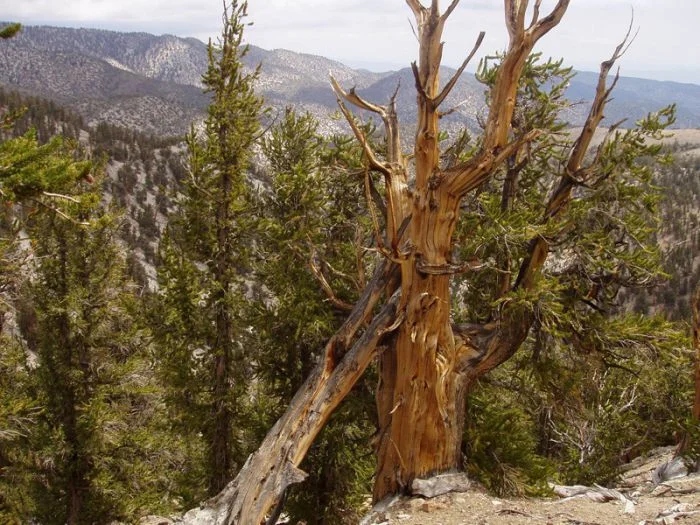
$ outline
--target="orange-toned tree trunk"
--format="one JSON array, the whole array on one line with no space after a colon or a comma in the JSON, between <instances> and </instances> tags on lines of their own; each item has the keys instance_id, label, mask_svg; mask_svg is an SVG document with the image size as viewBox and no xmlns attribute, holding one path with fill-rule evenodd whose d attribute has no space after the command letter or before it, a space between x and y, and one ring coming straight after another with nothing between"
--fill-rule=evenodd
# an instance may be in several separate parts
<instances>
[{"instance_id":1,"label":"orange-toned tree trunk","mask_svg":"<svg viewBox=\"0 0 700 525\"><path fill-rule=\"evenodd\" d=\"M454 371L457 361L456 345L450 322L450 275L430 275L419 270L419 262L444 260L450 249L436 238L428 239L423 236L421 258L412 257L402 264L402 299L405 317L389 348L382 354L380 373L381 378L377 393L380 433L377 470L374 493L375 500L405 490L415 478L458 468L461 463L460 448L463 423L463 404L458 393L458 375ZM445 218L436 210L432 219L449 229L453 227L454 211Z\"/></svg>"},{"instance_id":2,"label":"orange-toned tree trunk","mask_svg":"<svg viewBox=\"0 0 700 525\"><path fill-rule=\"evenodd\" d=\"M413 155L402 152L394 95L386 107L365 101L353 90L345 91L334 79L330 79L340 107L365 154L369 170L384 176L384 223L373 213L378 249L386 258L342 329L328 343L324 357L260 447L226 489L200 509L187 514L185 523L206 523L260 525L289 485L305 478L298 466L326 420L378 352L380 382L376 391L379 427L374 500L409 490L414 479L460 468L465 398L472 384L479 378L511 357L525 340L534 321L533 314L504 306L493 324L474 326L452 326L450 287L453 274L473 270L472 266L453 261L453 238L462 198L489 180L502 165L538 137L539 130L517 135L512 127L518 84L526 61L538 40L561 21L570 0L559 0L547 16L540 17L541 1L536 0L527 25L528 0L503 0L510 43L491 91L489 110L479 151L465 161L442 167L439 143L440 108L482 40L482 33L473 50L452 78L441 87L439 75L443 45L441 41L444 25L460 0L453 0L442 14L437 0L426 7L418 0L405 0L415 15L420 59L413 66L418 103L418 118ZM543 223L565 210L574 186L588 175L581 165L612 89L606 86L607 74L624 47L619 46L611 59L603 63L593 106L579 138L574 143L559 182L544 209ZM539 236L532 240L512 289L531 289L548 258L549 244ZM349 104L381 116L386 134L386 153L380 160L349 109ZM411 157L415 170L414 178L408 177ZM366 181L369 195L371 182L368 172Z\"/></svg>"},{"instance_id":3,"label":"orange-toned tree trunk","mask_svg":"<svg viewBox=\"0 0 700 525\"><path fill-rule=\"evenodd\" d=\"M469 269L452 261L453 235L458 218L461 198L488 178L518 145L509 135L518 81L525 61L536 41L561 18L569 2L561 2L544 25L535 13L530 29L525 27L526 2L506 2L506 17L511 36L511 44L494 91L494 100L487 125L482 153L470 162L450 172L440 167L439 131L440 107L481 41L481 35L474 49L453 78L441 88L439 74L443 50L442 35L445 22L458 2L454 0L442 14L436 0L427 8L417 0L406 0L415 15L420 46L418 62L413 64L418 101L418 121L414 145L415 182L411 191L394 196L404 198L402 211L410 210L410 223L406 238L391 244L404 246L399 252L403 321L391 343L380 359L380 380L377 397L380 428L374 500L378 501L391 494L408 491L414 479L459 468L462 462L460 451L463 431L465 394L472 382L489 369L477 356L494 355L479 352L467 339L455 336L451 324L450 284L452 274ZM495 343L504 356L520 345L528 330L528 324L521 335ZM387 189L396 174L388 162ZM399 216L393 219L398 225L405 217Z\"/></svg>"},{"instance_id":4,"label":"orange-toned tree trunk","mask_svg":"<svg viewBox=\"0 0 700 525\"><path fill-rule=\"evenodd\" d=\"M409 2L417 20L420 43L419 60L413 67L418 94L418 122L414 143L415 181L412 193L403 193L403 210L410 210L411 218L404 255L399 261L401 269L401 292L404 320L381 360L377 399L380 427L377 469L374 492L375 501L406 489L415 478L457 468L461 461L462 407L457 395L456 375L454 369L456 362L456 346L450 323L450 273L443 270L451 263L452 237L458 216L459 198L449 193L441 180L440 166L438 98L440 94L439 70L442 51L441 35L446 18L439 13L436 2L428 9L416 2ZM397 216L396 223L405 218ZM388 180L396 175L390 172Z\"/></svg>"}]
</instances>

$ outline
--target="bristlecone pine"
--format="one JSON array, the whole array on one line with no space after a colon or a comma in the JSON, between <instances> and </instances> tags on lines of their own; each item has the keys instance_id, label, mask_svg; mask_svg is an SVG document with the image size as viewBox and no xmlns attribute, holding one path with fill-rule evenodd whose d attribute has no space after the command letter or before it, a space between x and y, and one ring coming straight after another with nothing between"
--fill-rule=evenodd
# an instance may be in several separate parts
<instances>
[{"instance_id":1,"label":"bristlecone pine","mask_svg":"<svg viewBox=\"0 0 700 525\"><path fill-rule=\"evenodd\" d=\"M455 274L479 270L477 266L453 261L453 238L463 198L490 180L504 164L527 162L528 146L541 135L537 129L518 134L512 125L519 79L535 44L562 20L570 0L559 0L551 12L542 17L539 0L528 12L528 0L504 0L505 18L510 41L493 85L479 149L468 160L441 167L440 126L441 106L481 43L483 33L455 75L442 87L439 79L444 25L460 1L453 0L442 13L436 0L426 7L418 0L405 0L415 17L420 59L413 66L418 104L418 119L412 155L403 152L394 97L384 106L373 104L330 79L341 110L364 150L368 170L382 175L385 186L383 216L384 231L377 231L378 248L385 257L346 321L326 346L325 355L273 428L236 477L221 493L184 517L184 522L257 525L266 521L289 485L303 480L306 476L298 467L321 428L382 347L379 357L380 382L377 393L379 431L374 501L406 490L414 479L460 468L465 397L476 380L511 357L525 340L535 320L534 314L504 305L488 324L455 327L451 322L451 280ZM595 100L579 137L574 141L541 217L543 225L566 212L573 190L587 178L583 163L612 88L606 84L607 75L623 51L626 39L602 65ZM504 290L527 290L534 287L551 248L544 236L533 238L515 279L506 278ZM351 105L378 115L385 125L386 153L379 158L351 112ZM517 178L518 170L509 170L507 176Z\"/></svg>"}]
</instances>

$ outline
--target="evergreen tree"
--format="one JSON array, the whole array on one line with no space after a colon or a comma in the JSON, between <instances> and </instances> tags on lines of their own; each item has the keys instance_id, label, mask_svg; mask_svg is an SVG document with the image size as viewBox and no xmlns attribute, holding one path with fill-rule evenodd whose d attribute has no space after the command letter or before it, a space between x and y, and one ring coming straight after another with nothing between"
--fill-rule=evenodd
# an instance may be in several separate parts
<instances>
[{"instance_id":1,"label":"evergreen tree","mask_svg":"<svg viewBox=\"0 0 700 525\"><path fill-rule=\"evenodd\" d=\"M370 271L374 257L363 248L371 237L370 223L364 203L362 178L349 174L361 168L361 150L342 135L325 139L317 131L318 124L310 114L298 115L288 108L280 122L271 129L263 142L263 151L269 166L256 208L259 216L253 263L257 282L263 291L259 314L253 319L257 350L256 369L260 394L256 395L265 418L258 422L262 433L280 415L318 360L326 340L338 327L349 304L356 299L364 275ZM303 520L310 524L333 523L357 523L355 511L369 487L372 469L369 441L376 428L368 416L372 411L372 378L368 377L355 390L325 429L303 464L310 477L305 488L290 491L285 510L292 520Z\"/></svg>"},{"instance_id":2,"label":"evergreen tree","mask_svg":"<svg viewBox=\"0 0 700 525\"><path fill-rule=\"evenodd\" d=\"M0 335L0 522L15 525L20 525L28 522L34 512L33 500L27 490L31 483L31 471L26 467L31 464L30 437L34 429L41 410L40 406L32 392L32 378L33 368L27 359L25 350L17 339L4 330Z\"/></svg>"},{"instance_id":3,"label":"evergreen tree","mask_svg":"<svg viewBox=\"0 0 700 525\"><path fill-rule=\"evenodd\" d=\"M510 42L496 69L482 71L489 95L480 138L472 143L460 136L454 155L443 149L440 119L446 109L441 107L472 56L442 88L439 79L444 25L459 2L453 2L441 13L438 2L407 1L416 19L420 61L413 64L419 113L412 155L403 151L394 97L384 106L364 100L355 90L346 91L332 79L340 107L364 152L367 170L378 175L381 190L367 193L380 201L376 250L385 256L344 322L326 344L323 357L237 477L205 512L215 512L221 519L256 524L274 507L288 486L305 478L299 467L311 443L376 354L380 363L377 396L379 435L374 500L410 491L412 480L459 468L463 464L464 406L482 378L526 351L550 353L555 346L595 356L610 369L623 356L672 335L636 332L632 319L615 319L616 298L621 287L650 286L660 274L657 251L651 247L655 201L651 165L666 160L652 143L673 120L673 108L665 109L623 132L615 124L599 146L592 142L615 84L607 76L626 45L624 41L601 66L595 97L582 131L573 138L561 134L562 83L548 94L549 83L528 77L534 45L561 22L570 2L561 0L545 16L538 1L528 10L529 2L506 0L504 10ZM379 115L385 123L386 149L375 150L347 104Z\"/></svg>"},{"instance_id":4,"label":"evergreen tree","mask_svg":"<svg viewBox=\"0 0 700 525\"><path fill-rule=\"evenodd\" d=\"M178 439L161 433L163 397L155 382L145 331L135 323L133 288L123 273L124 261L115 236L121 226L113 216L100 210L97 185L92 184L94 165L84 160L75 143L60 136L41 138L29 125L57 118L40 101L9 100L0 147L0 189L3 207L2 240L2 302L6 324L0 343L0 366L3 376L0 386L0 521L23 523L38 519L43 523L90 523L115 519L134 519L147 510L172 509L173 481L160 472L181 462Z\"/></svg>"},{"instance_id":5,"label":"evergreen tree","mask_svg":"<svg viewBox=\"0 0 700 525\"><path fill-rule=\"evenodd\" d=\"M245 458L246 442L243 411L251 355L244 341L246 326L240 315L246 300L243 272L248 265L249 184L246 175L253 146L258 134L262 103L252 90L258 71L246 72L241 61L248 49L242 43L247 3L234 1L225 11L222 36L218 45L209 44L209 67L202 81L212 97L203 131L188 135L189 175L183 184L178 213L172 217L161 249L159 325L156 332L163 351L163 373L169 387L173 419L179 430L203 435L206 463L207 492L212 495L222 489Z\"/></svg>"},{"instance_id":6,"label":"evergreen tree","mask_svg":"<svg viewBox=\"0 0 700 525\"><path fill-rule=\"evenodd\" d=\"M5 39L10 38L16 35L21 29L21 25L18 23L10 23L1 28L0 29L0 39Z\"/></svg>"},{"instance_id":7,"label":"evergreen tree","mask_svg":"<svg viewBox=\"0 0 700 525\"><path fill-rule=\"evenodd\" d=\"M168 481L158 477L158 471L173 459L168 453L167 440L159 432L161 395L153 386L153 377L145 334L135 321L134 289L124 275L124 259L116 240L119 225L112 215L99 210L99 195L87 192L68 206L70 213L81 221L68 220L53 211L41 212L31 220L36 277L28 284L28 301L34 322L23 327L29 353L36 356L35 370L31 374L31 390L35 404L42 409L28 435L32 463L24 466L30 473L31 485L26 494L32 494L35 517L42 523L93 523L138 516L147 507L157 508L170 487Z\"/></svg>"},{"instance_id":8,"label":"evergreen tree","mask_svg":"<svg viewBox=\"0 0 700 525\"><path fill-rule=\"evenodd\" d=\"M27 488L32 477L28 466L33 464L30 438L35 435L39 416L44 411L41 402L37 399L34 374L35 360L27 351L18 333L17 320L22 328L21 312L16 306L24 302L22 284L27 274L31 251L21 241L18 234L26 225L25 217L38 209L51 210L67 219L77 188L76 182L82 179L91 180L92 164L81 160L73 143L58 136L41 145L34 129L19 133L20 118L26 111L18 107L12 109L8 107L0 114L0 203L2 207L0 222L0 365L2 376L0 383L0 522L26 522L36 508ZM19 28L19 24L3 27L0 37L9 39Z\"/></svg>"},{"instance_id":9,"label":"evergreen tree","mask_svg":"<svg viewBox=\"0 0 700 525\"><path fill-rule=\"evenodd\" d=\"M0 197L4 205L32 202L44 207L53 206L60 197L56 192L70 191L71 185L82 179L92 181L91 171L92 165L88 162L75 161L76 145L60 136L54 137L44 144L40 144L36 130L31 129L22 135L14 138L6 138L3 132L10 130L14 127L20 112L12 112L3 116L0 125L0 135L5 139L0 141Z\"/></svg>"},{"instance_id":10,"label":"evergreen tree","mask_svg":"<svg viewBox=\"0 0 700 525\"><path fill-rule=\"evenodd\" d=\"M35 128L13 137L19 123L18 119L25 111L20 108L0 113L0 203L2 207L0 217L0 293L9 294L18 281L18 272L27 254L18 243L17 235L22 227L22 218L26 209L30 211L35 208L53 209L60 214L65 214L63 205L72 200L71 193L75 191L79 180L92 181L93 164L80 158L76 144L57 135L44 144L40 144Z\"/></svg>"}]
</instances>

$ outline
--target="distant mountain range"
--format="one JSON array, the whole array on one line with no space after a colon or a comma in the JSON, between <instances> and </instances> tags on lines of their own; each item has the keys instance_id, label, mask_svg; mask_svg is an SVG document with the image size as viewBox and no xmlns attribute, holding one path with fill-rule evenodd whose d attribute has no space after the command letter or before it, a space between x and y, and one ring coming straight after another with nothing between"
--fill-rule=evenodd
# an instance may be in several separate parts
<instances>
[{"instance_id":1,"label":"distant mountain range","mask_svg":"<svg viewBox=\"0 0 700 525\"><path fill-rule=\"evenodd\" d=\"M206 45L196 39L99 30L28 26L15 38L0 41L0 85L6 88L50 99L75 109L91 123L102 121L158 134L182 134L204 114L208 99L201 89L200 79L207 66ZM354 69L326 58L281 50L267 51L252 45L245 61L249 67L262 66L257 88L268 104L277 109L290 105L309 111L319 119L327 132L343 129L343 123L330 117L338 110L327 79L330 71L343 86L356 86L360 94L373 101L385 103L399 84L399 115L403 124L409 126L414 122L415 95L413 91L413 78L410 68L382 73ZM622 77L614 93L614 98L607 111L607 122L611 123L626 117L632 122L670 103L676 103L678 108L677 128L700 128L700 85ZM447 107L457 106L457 110L446 118L447 129L457 126L476 127L479 113L483 110L484 88L471 74L464 74L447 101ZM574 126L581 123L593 94L597 73L580 72L570 84L568 94L570 100L580 102L567 117ZM444 78L454 71L445 67Z\"/></svg>"}]
</instances>

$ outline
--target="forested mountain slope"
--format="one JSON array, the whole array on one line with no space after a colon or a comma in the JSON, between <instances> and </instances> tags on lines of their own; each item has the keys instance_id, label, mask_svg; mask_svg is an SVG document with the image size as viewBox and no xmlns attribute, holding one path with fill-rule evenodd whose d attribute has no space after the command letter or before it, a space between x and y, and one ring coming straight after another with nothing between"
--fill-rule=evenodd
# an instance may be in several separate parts
<instances>
[{"instance_id":1,"label":"forested mountain slope","mask_svg":"<svg viewBox=\"0 0 700 525\"><path fill-rule=\"evenodd\" d=\"M98 182L102 185L105 204L114 204L122 216L120 234L127 250L127 261L129 273L141 286L153 286L155 277L155 255L162 228L172 206L171 199L180 180L184 177L183 156L183 146L180 140L164 138L104 123L91 126L75 112L67 110L48 100L34 97L26 97L0 89L0 107L4 113L25 109L12 130L15 135L21 135L32 129L36 130L39 141L44 143L55 135L61 135L80 144L87 154L104 167L104 178Z\"/></svg>"},{"instance_id":2,"label":"forested mountain slope","mask_svg":"<svg viewBox=\"0 0 700 525\"><path fill-rule=\"evenodd\" d=\"M105 122L162 134L182 134L188 130L191 122L202 118L209 97L202 94L200 80L206 64L206 46L196 39L99 30L28 26L15 38L2 42L0 49L0 84L27 94L43 96L74 108L90 123ZM415 123L415 98L412 94L413 75L409 66L399 71L379 73L353 69L326 58L279 49L271 51L252 46L244 62L251 68L263 65L257 84L258 91L273 109L272 117L278 116L288 104L309 111L321 120L321 129L327 133L343 129L338 121L331 118L338 109L328 79L329 71L345 87L357 86L359 92L371 100L385 103L400 84L399 107L402 126L409 127ZM678 106L677 128L700 127L700 86L622 77L606 113L606 122L610 124L624 118L631 124L648 113L673 102ZM484 106L484 86L475 80L473 73L465 73L445 104L456 110L445 118L450 129L466 125L474 130L478 125L478 117ZM586 101L593 99L595 74L582 72L571 81L567 94L572 101L580 102L566 116L574 126L581 123L587 111ZM449 78L455 70L445 67L442 78Z\"/></svg>"},{"instance_id":3,"label":"forested mountain slope","mask_svg":"<svg viewBox=\"0 0 700 525\"><path fill-rule=\"evenodd\" d=\"M163 138L181 132L198 107L178 105L200 86L187 71L200 67L197 42L138 34L49 30L46 43L14 48L1 41L3 68L23 94L0 88L1 217L0 350L0 521L54 523L133 521L147 514L185 511L215 493L239 470L315 367L333 372L350 352L335 334L352 306L390 265L409 261L398 242L411 220L388 221L385 185L366 168L369 146L358 144L336 120L326 119L337 108L326 84L328 68L345 87L357 83L369 99L388 99L401 79L401 116L412 122L411 72L405 70L385 75L355 71L322 58L251 48L246 60L267 62L259 77L235 76L235 88L220 97L198 139ZM657 153L642 140L656 133L626 136L628 148L605 150L601 177L572 191L571 214L547 229L539 207L573 171L560 171L565 131L548 120L544 148L522 149L522 162L539 159L507 193L519 156L464 200L453 256L466 264L419 265L420 275L452 273L470 278L454 286L454 316L446 320L476 342L503 323L502 312L516 308L532 322L512 359L474 383L465 409L461 467L496 495L548 493L547 480L603 485L616 479L624 462L655 447L673 445L688 427L691 355L687 339L688 293L698 283L699 141L686 131L663 139L678 161L648 169ZM319 435L302 466L310 477L286 493L285 512L293 522L353 524L359 515L373 475L371 443L384 417L394 416L404 400L375 415L377 380L392 356L386 345L377 354ZM58 135L66 140L56 151L90 169L69 185L34 196L45 186L21 169L42 160L40 146ZM553 255L530 293L507 290L502 275L514 277L512 255L571 234L578 236L552 245ZM484 86L467 77L454 89L455 102L466 101L450 118L474 128L479 127ZM385 307L373 302L352 328L359 338L372 337L375 327L363 325L364 314L390 311L395 295ZM259 130L260 101L246 82L253 82L273 107L271 127ZM367 126L365 130L380 158L403 158L404 152L391 151ZM444 149L446 165L474 154L479 144L462 142L454 159ZM670 279L656 281L655 242L662 252ZM11 60L9 51L47 66L43 73ZM655 184L665 193L658 224L653 223ZM379 230L382 221L398 236L390 253ZM30 181L13 195L5 191L18 171ZM413 303L429 311L436 303L426 293ZM501 196L520 201L522 210L508 210ZM281 109L290 102L320 118ZM496 288L504 290L498 301L479 297ZM559 103L546 104L545 113L555 121ZM63 72L51 70L50 57L62 59ZM618 295L622 286L641 287L634 294ZM26 96L41 87L50 99ZM393 338L387 319L380 334ZM417 178L411 166L397 175ZM226 72L238 71L235 53ZM65 80L88 72L87 81ZM142 103L155 110L131 112ZM550 96L538 91L534 103ZM404 135L404 150L414 135Z\"/></svg>"},{"instance_id":4,"label":"forested mountain slope","mask_svg":"<svg viewBox=\"0 0 700 525\"><path fill-rule=\"evenodd\" d=\"M22 96L17 93L0 90L0 107L12 109L27 107L27 112L15 128L18 133L33 127L37 129L40 139L45 141L57 133L80 140L98 157L106 159L105 199L123 208L126 219L123 229L123 237L131 249L129 256L130 265L141 283L153 285L155 274L155 254L162 229L172 205L172 193L184 175L184 145L176 139L163 139L134 130L104 123L90 126L79 114L46 99ZM671 319L688 319L690 314L688 299L694 284L700 282L700 130L671 132L665 142L675 161L657 174L657 184L663 189L662 214L660 218L658 238L662 249L669 280L659 283L657 288L631 298L623 294L624 301L632 301L633 308L640 313L663 312Z\"/></svg>"}]
</instances>

